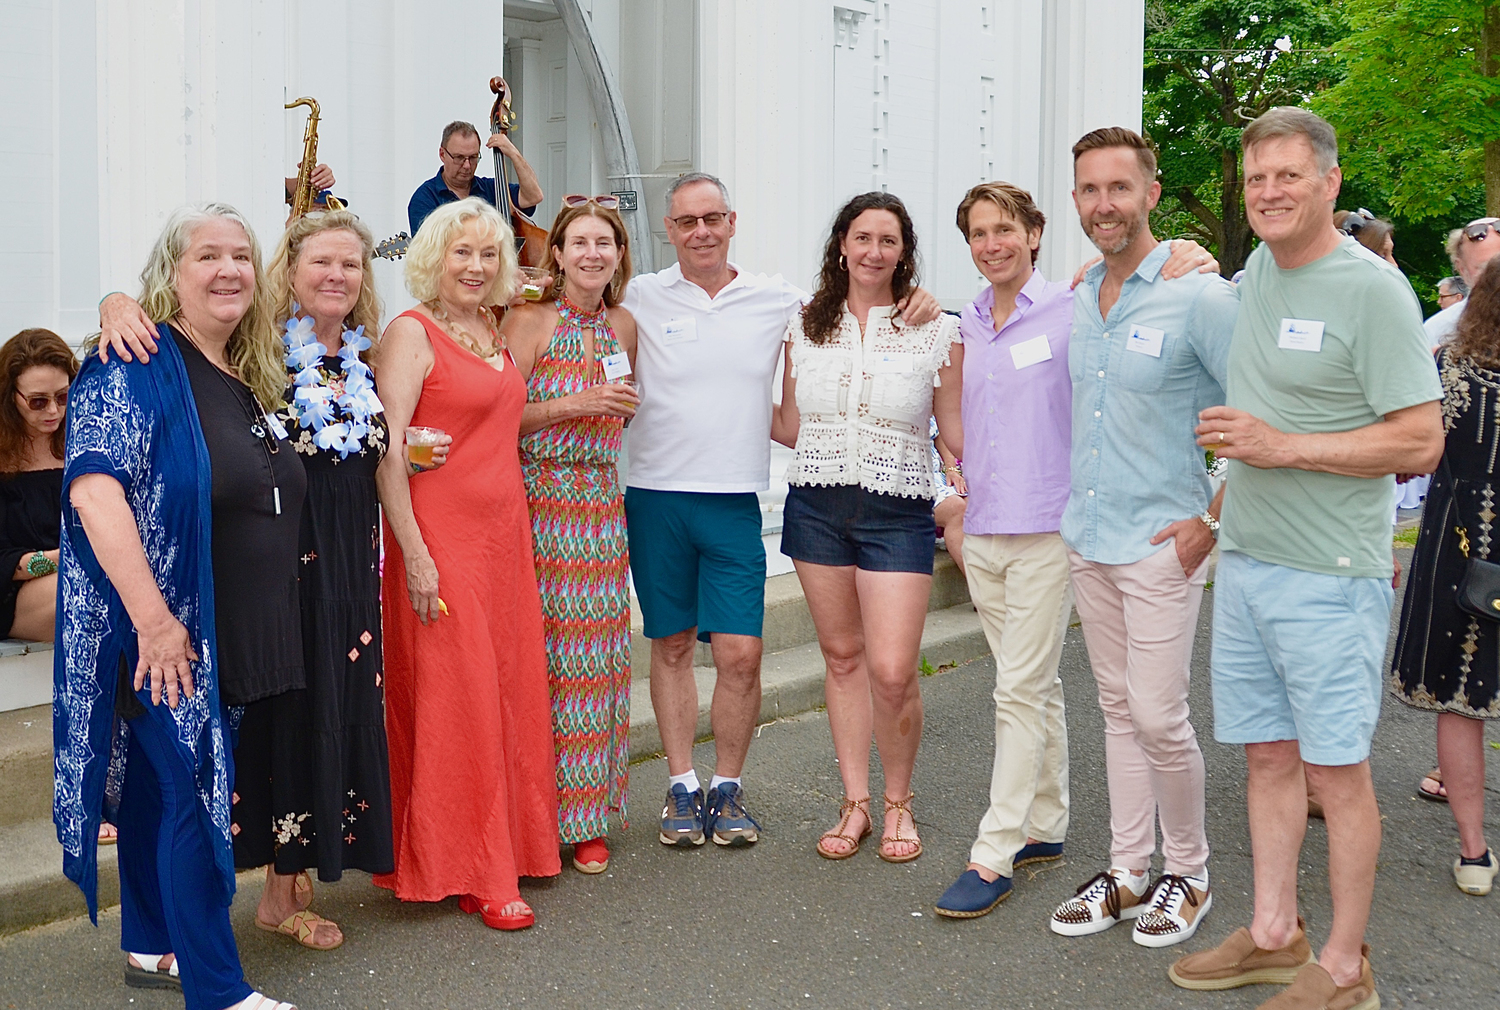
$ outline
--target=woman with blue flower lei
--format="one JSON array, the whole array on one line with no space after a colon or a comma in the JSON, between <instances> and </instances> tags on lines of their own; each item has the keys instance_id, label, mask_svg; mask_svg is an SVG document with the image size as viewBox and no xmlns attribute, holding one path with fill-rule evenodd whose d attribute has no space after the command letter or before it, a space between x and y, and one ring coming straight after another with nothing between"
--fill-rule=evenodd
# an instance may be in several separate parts
<instances>
[{"instance_id":1,"label":"woman with blue flower lei","mask_svg":"<svg viewBox=\"0 0 1500 1010\"><path fill-rule=\"evenodd\" d=\"M320 880L337 881L345 868L388 873L393 868L387 750L383 712L378 507L374 472L387 450L386 426L368 361L381 312L371 269L372 235L352 213L340 211L308 214L290 224L267 269L267 282L285 349L288 376L287 405L276 415L305 466L308 486L301 525L299 582L307 689L278 696L276 705L247 709L236 748L235 861L238 868L267 865L267 880L256 918L257 926L293 937L307 947L327 951L343 942L337 925L306 910L312 896L308 870L316 866ZM138 333L136 305L114 294L101 307L103 342L124 355L155 351ZM440 445L433 460L440 465L448 450Z\"/></svg>"}]
</instances>

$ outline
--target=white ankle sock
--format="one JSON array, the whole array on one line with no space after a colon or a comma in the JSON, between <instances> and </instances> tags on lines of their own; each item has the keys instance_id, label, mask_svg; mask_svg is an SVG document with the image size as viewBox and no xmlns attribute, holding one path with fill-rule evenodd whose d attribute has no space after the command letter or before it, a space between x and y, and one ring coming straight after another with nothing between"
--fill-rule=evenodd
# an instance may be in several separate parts
<instances>
[{"instance_id":1,"label":"white ankle sock","mask_svg":"<svg viewBox=\"0 0 1500 1010\"><path fill-rule=\"evenodd\" d=\"M1209 876L1206 866L1199 874L1193 875L1187 875L1183 877L1192 887L1201 892L1206 892L1209 888L1208 880Z\"/></svg>"},{"instance_id":2,"label":"white ankle sock","mask_svg":"<svg viewBox=\"0 0 1500 1010\"><path fill-rule=\"evenodd\" d=\"M1144 895L1149 881L1149 871L1138 874L1128 868L1112 867L1110 873L1116 877L1118 881L1126 886L1134 893L1138 895Z\"/></svg>"},{"instance_id":3,"label":"white ankle sock","mask_svg":"<svg viewBox=\"0 0 1500 1010\"><path fill-rule=\"evenodd\" d=\"M689 793L694 793L700 789L700 782L694 769L690 769L687 772L680 775L669 776L669 790L676 785L683 785Z\"/></svg>"},{"instance_id":4,"label":"white ankle sock","mask_svg":"<svg viewBox=\"0 0 1500 1010\"><path fill-rule=\"evenodd\" d=\"M710 792L721 785L727 783L732 783L742 788L741 778L739 776L731 777L726 777L715 774L711 779L709 787Z\"/></svg>"}]
</instances>

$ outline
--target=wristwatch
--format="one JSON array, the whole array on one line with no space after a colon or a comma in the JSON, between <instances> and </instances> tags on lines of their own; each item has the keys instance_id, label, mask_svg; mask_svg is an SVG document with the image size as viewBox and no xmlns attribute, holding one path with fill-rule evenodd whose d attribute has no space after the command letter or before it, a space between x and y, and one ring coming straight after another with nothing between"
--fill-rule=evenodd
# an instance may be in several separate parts
<instances>
[{"instance_id":1,"label":"wristwatch","mask_svg":"<svg viewBox=\"0 0 1500 1010\"><path fill-rule=\"evenodd\" d=\"M57 565L42 551L38 549L28 560L25 567L28 574L34 578L38 578L53 574L58 571Z\"/></svg>"},{"instance_id":2,"label":"wristwatch","mask_svg":"<svg viewBox=\"0 0 1500 1010\"><path fill-rule=\"evenodd\" d=\"M1198 517L1209 530L1216 540L1221 524L1218 519L1213 516L1211 512L1206 511Z\"/></svg>"}]
</instances>

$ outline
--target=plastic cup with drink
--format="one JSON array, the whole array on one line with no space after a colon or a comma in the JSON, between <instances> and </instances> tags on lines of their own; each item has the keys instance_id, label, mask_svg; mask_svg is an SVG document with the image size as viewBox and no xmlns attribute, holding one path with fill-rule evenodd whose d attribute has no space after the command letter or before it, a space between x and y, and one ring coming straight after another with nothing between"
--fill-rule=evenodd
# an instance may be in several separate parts
<instances>
[{"instance_id":1,"label":"plastic cup with drink","mask_svg":"<svg viewBox=\"0 0 1500 1010\"><path fill-rule=\"evenodd\" d=\"M550 284L551 277L545 270L535 267L523 266L519 268L520 294L523 299L530 302L538 302L544 299Z\"/></svg>"},{"instance_id":2,"label":"plastic cup with drink","mask_svg":"<svg viewBox=\"0 0 1500 1010\"><path fill-rule=\"evenodd\" d=\"M405 434L405 442L408 461L413 465L423 469L431 469L433 465L433 450L446 433L441 428L421 426L407 426Z\"/></svg>"}]
</instances>

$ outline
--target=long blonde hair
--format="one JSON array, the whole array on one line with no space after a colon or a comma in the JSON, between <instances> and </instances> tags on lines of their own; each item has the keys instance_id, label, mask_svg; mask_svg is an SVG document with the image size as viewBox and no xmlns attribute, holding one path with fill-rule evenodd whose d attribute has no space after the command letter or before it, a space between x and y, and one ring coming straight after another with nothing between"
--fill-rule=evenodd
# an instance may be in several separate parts
<instances>
[{"instance_id":1,"label":"long blonde hair","mask_svg":"<svg viewBox=\"0 0 1500 1010\"><path fill-rule=\"evenodd\" d=\"M361 326L373 345L362 356L368 360L378 341L382 309L376 287L372 266L374 239L367 226L348 210L309 213L292 222L278 243L266 270L266 277L272 303L272 318L279 329L292 317L295 298L292 280L303 245L312 236L333 230L345 230L354 234L361 244L363 261L361 291L343 324L351 330ZM336 353L337 348L330 348L330 353Z\"/></svg>"},{"instance_id":2,"label":"long blonde hair","mask_svg":"<svg viewBox=\"0 0 1500 1010\"><path fill-rule=\"evenodd\" d=\"M445 254L457 235L470 221L480 220L489 235L499 243L500 268L489 290L481 293L481 304L490 305L504 304L517 289L518 264L513 232L495 207L474 196L439 206L426 218L408 248L405 264L405 280L410 294L420 302L430 302L437 298L438 283L443 274Z\"/></svg>"},{"instance_id":3,"label":"long blonde hair","mask_svg":"<svg viewBox=\"0 0 1500 1010\"><path fill-rule=\"evenodd\" d=\"M225 352L232 371L251 389L265 409L271 410L282 405L286 384L286 371L281 343L275 331L270 310L270 298L258 242L248 222L235 208L223 203L212 203L180 208L172 213L151 251L141 274L142 290L138 300L148 317L157 324L170 321L182 311L177 289L179 265L198 226L215 218L231 220L242 228L250 245L255 282L249 306L231 334Z\"/></svg>"}]
</instances>

